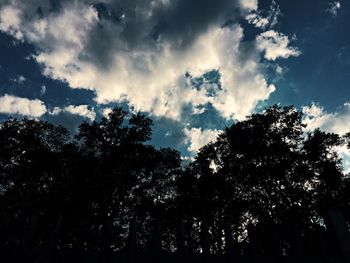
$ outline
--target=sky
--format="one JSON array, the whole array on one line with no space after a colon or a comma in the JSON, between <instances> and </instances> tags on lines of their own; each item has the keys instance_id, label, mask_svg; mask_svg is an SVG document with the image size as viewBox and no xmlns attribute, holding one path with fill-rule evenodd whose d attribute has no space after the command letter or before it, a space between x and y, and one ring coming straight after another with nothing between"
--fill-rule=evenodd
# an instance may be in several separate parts
<instances>
[{"instance_id":1,"label":"sky","mask_svg":"<svg viewBox=\"0 0 350 263\"><path fill-rule=\"evenodd\" d=\"M173 147L180 151L184 159L193 157L200 147L213 140L227 126L276 103L282 106L293 105L305 114L305 122L310 130L317 128L341 134L350 131L350 92L348 88L350 81L350 0L340 0L144 0L0 0L0 120L10 116L40 119L66 126L72 133L76 133L80 122L98 120L116 106L145 114L154 120L152 143L159 147ZM346 167L350 170L350 153L344 149L340 149Z\"/></svg>"}]
</instances>

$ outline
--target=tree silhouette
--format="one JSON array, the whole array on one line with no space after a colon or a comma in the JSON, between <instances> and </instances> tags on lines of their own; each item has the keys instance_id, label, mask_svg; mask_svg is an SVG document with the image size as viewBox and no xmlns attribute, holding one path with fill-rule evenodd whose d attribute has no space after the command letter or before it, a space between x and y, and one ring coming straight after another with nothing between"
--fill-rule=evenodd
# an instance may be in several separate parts
<instances>
[{"instance_id":1,"label":"tree silhouette","mask_svg":"<svg viewBox=\"0 0 350 263\"><path fill-rule=\"evenodd\" d=\"M47 122L25 119L20 121L13 119L9 119L1 124L0 129L0 148L1 200L0 204L3 218L13 226L11 236L6 242L18 243L21 239L25 229L30 220L44 222L50 219L55 213L57 197L60 198L59 185L63 182L65 174L63 173L64 163L61 158L66 146L68 149L70 142L68 133L65 128L59 126L57 127ZM44 227L40 229L42 235L47 235L48 228Z\"/></svg>"},{"instance_id":2,"label":"tree silhouette","mask_svg":"<svg viewBox=\"0 0 350 263\"><path fill-rule=\"evenodd\" d=\"M96 171L92 185L96 189L92 191L97 195L91 201L94 205L95 209L94 213L99 221L97 226L106 226L112 222L119 226L114 228L115 242L120 242L117 246L122 248L126 238L125 230L130 221L137 218L140 228L147 228L146 223L151 224L151 219L170 210L166 207L172 196L171 183L180 167L180 156L177 151L169 149L156 149L152 146L143 144L151 137L151 120L139 114L130 114L120 108L116 108L109 114L108 118L103 118L100 122L86 123L81 124L77 137L81 142L80 151L82 156L86 155L89 163L94 165L88 170ZM140 237L141 246L148 246L150 237L145 237L148 241ZM85 188L81 193L86 193Z\"/></svg>"},{"instance_id":3,"label":"tree silhouette","mask_svg":"<svg viewBox=\"0 0 350 263\"><path fill-rule=\"evenodd\" d=\"M317 130L306 132L302 114L292 107L280 107L275 105L234 124L223 131L215 141L204 146L189 165L182 166L180 152L169 148L159 149L147 143L152 133L150 119L141 114L135 114L116 107L106 118L97 121L82 123L76 136L72 137L65 128L42 121L9 119L0 123L0 208L2 212L0 219L1 249L31 247L39 250L54 245L55 249L73 249L102 251L121 250L126 247L131 221L138 232L137 244L140 251L148 252L152 246L152 235L155 222L162 222L162 247L173 252L176 247L175 233L183 221L186 232L186 252L209 251L216 254L224 254L226 247L223 237L232 235L238 253L248 251L247 230L253 229L261 253L271 253L271 244L262 241L277 226L283 241L280 245L287 254L298 249L290 238L296 230L303 238L303 242L311 248L316 234L323 231L328 224L327 213L330 208L339 207L344 211L348 225L350 221L350 187L349 178L343 175L341 160L337 153L337 147L350 146L350 133L342 137L338 135ZM209 245L203 245L203 239L207 239Z\"/></svg>"},{"instance_id":4,"label":"tree silhouette","mask_svg":"<svg viewBox=\"0 0 350 263\"><path fill-rule=\"evenodd\" d=\"M212 245L220 254L222 250L223 226L227 220L232 223L235 230L236 241L242 237L242 231L247 222L275 223L282 224L284 228L290 229L292 224L298 224L305 231L318 225L325 212L331 207L339 203L341 192L342 172L339 157L334 149L343 142L338 135L322 132L318 130L305 135L302 114L291 107L282 108L275 105L266 109L262 114L254 114L246 120L234 124L223 132L215 142L207 145L201 149L194 162L190 164L184 176L179 182L181 186L179 195L182 197L183 211L189 211L194 218L199 217L206 220L210 227Z\"/></svg>"}]
</instances>

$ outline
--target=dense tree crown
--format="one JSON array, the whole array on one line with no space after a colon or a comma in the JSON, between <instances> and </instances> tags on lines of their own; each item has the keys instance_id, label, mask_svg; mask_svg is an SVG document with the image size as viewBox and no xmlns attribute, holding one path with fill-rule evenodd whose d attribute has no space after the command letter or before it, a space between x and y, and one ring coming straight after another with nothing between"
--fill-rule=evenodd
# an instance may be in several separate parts
<instances>
[{"instance_id":1,"label":"dense tree crown","mask_svg":"<svg viewBox=\"0 0 350 263\"><path fill-rule=\"evenodd\" d=\"M0 193L1 225L7 225L1 236L3 248L15 246L20 243L28 226L35 222L39 227L35 235L36 246L45 246L55 226L62 225L58 243L61 248L71 247L97 249L103 248L103 237L111 234L113 247L117 251L125 246L129 222L135 222L141 233L138 238L139 248L145 250L150 246L150 230L154 219L163 219L164 248L171 250L175 245L172 233L181 219L190 234L187 238L187 249L194 252L200 249L198 230L205 221L210 233L211 250L215 253L223 253L223 229L229 224L235 241L244 249L247 224L276 223L287 232L297 223L300 230L305 233L319 227L326 227L325 216L329 208L337 207L343 209L348 223L350 222L350 185L348 177L344 175L341 160L337 152L338 147L350 147L350 134L342 136L317 130L306 132L302 114L292 107L271 106L262 113L255 114L226 128L215 141L203 147L192 162L186 166L182 166L180 153L172 149L158 149L146 143L151 137L152 120L140 114L133 114L116 107L106 118L90 123L85 122L80 125L78 134L73 138L65 128L42 121L9 119L0 123Z\"/></svg>"}]
</instances>

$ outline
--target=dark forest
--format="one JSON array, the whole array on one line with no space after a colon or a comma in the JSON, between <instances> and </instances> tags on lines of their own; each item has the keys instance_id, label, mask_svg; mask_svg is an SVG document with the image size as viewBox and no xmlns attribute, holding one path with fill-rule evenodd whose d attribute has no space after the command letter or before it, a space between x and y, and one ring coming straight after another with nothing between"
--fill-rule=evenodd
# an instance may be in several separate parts
<instances>
[{"instance_id":1,"label":"dark forest","mask_svg":"<svg viewBox=\"0 0 350 263\"><path fill-rule=\"evenodd\" d=\"M189 164L183 165L179 151L168 148L159 149L147 143L152 135L152 120L141 114L134 114L117 107L106 117L98 121L82 123L76 135L72 135L63 127L39 120L9 118L0 124L0 241L1 251L23 251L22 256L30 257L35 262L49 262L37 255L43 250L50 254L68 250L91 251L124 251L130 243L131 231L135 236L135 251L146 254L154 248L154 227L158 228L159 249L166 253L174 253L179 250L179 230L182 234L181 252L187 254L206 253L223 256L230 249L239 255L250 253L253 228L257 253L268 254L278 248L280 255L293 255L300 249L294 239L298 235L307 254L319 253L314 243L320 233L327 236L325 240L328 254L336 256L343 247L328 230L332 228L331 210L350 226L350 178L343 173L342 161L336 149L340 147L350 147L350 133L343 136L318 130L306 133L302 114L293 107L280 107L275 105L234 124L223 131L215 141L204 146ZM278 233L278 242L271 248L271 243L263 241L266 236L271 237L271 232Z\"/></svg>"}]
</instances>

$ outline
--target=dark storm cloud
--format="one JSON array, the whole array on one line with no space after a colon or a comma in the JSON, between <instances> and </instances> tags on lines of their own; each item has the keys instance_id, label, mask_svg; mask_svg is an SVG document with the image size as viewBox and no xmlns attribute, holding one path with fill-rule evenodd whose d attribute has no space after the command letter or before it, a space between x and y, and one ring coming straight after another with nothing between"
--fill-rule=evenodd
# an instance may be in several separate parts
<instances>
[{"instance_id":1,"label":"dark storm cloud","mask_svg":"<svg viewBox=\"0 0 350 263\"><path fill-rule=\"evenodd\" d=\"M99 26L92 30L90 36L90 40L86 49L86 54L97 63L106 65L111 55L119 51L140 50L150 50L155 49L157 43L167 42L171 44L173 48L184 49L201 33L207 30L210 26L214 24L218 26L224 25L225 21L235 19L238 15L238 1L228 0L215 1L209 0L195 0L147 1L123 0L94 4L95 9L98 11L100 20Z\"/></svg>"},{"instance_id":2,"label":"dark storm cloud","mask_svg":"<svg viewBox=\"0 0 350 263\"><path fill-rule=\"evenodd\" d=\"M86 6L91 6L97 11L99 19L98 25L89 32L89 38L85 44L85 49L80 58L96 63L101 66L108 66L113 54L124 51L129 52L135 50L152 50L156 49L157 44L165 42L170 43L172 47L182 50L191 44L200 33L204 32L212 25L220 26L224 25L228 21L235 21L240 11L239 6L239 0L222 0L218 1L206 0L104 0L97 1L91 0L80 0L76 1L64 0L24 0L14 2L22 10L26 20L29 22L34 19L42 18L59 12L68 5L84 4ZM1 6L13 3L13 1L7 0L0 0Z\"/></svg>"},{"instance_id":3,"label":"dark storm cloud","mask_svg":"<svg viewBox=\"0 0 350 263\"><path fill-rule=\"evenodd\" d=\"M27 19L30 20L37 16L42 17L43 17L49 14L49 13L58 12L65 3L69 2L69 0L24 0L20 1L4 0L0 0L0 6L15 4L20 7L23 11Z\"/></svg>"},{"instance_id":4,"label":"dark storm cloud","mask_svg":"<svg viewBox=\"0 0 350 263\"><path fill-rule=\"evenodd\" d=\"M194 0L190 1L186 0L180 0L176 1L172 1L168 8L160 8L156 10L153 20L157 33L161 36L172 42L175 42L181 45L185 45L193 40L200 33L208 29L209 26L213 24L224 24L225 20L233 16L237 6L236 1L228 0L216 1L215 3L211 0Z\"/></svg>"}]
</instances>

